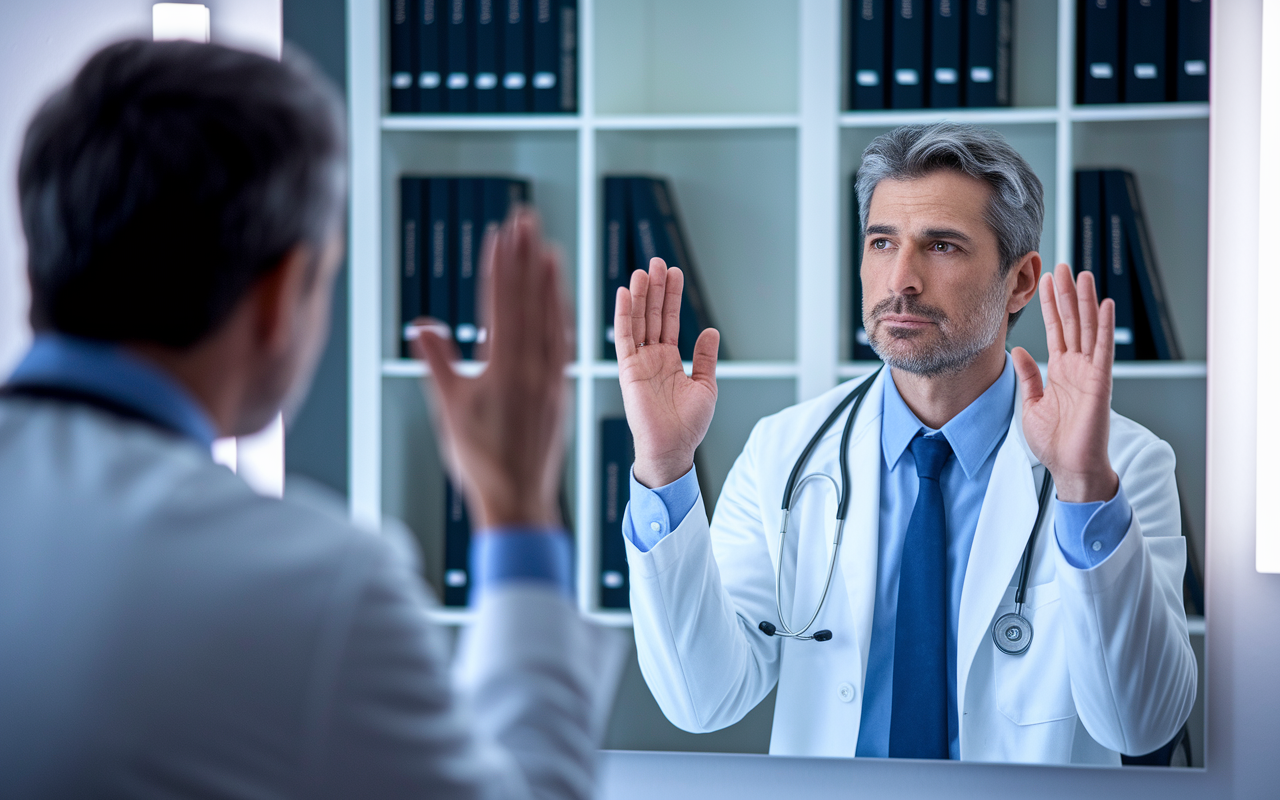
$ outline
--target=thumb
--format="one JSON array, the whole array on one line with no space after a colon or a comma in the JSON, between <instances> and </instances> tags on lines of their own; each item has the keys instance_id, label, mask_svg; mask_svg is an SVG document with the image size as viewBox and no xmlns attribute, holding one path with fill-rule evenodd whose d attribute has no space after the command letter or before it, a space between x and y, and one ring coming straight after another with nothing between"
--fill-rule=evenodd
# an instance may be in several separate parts
<instances>
[{"instance_id":1,"label":"thumb","mask_svg":"<svg viewBox=\"0 0 1280 800\"><path fill-rule=\"evenodd\" d=\"M716 388L715 373L720 335L717 329L707 327L699 336L695 344L692 360L692 369L691 378L695 381L706 384L712 389Z\"/></svg>"},{"instance_id":2,"label":"thumb","mask_svg":"<svg viewBox=\"0 0 1280 800\"><path fill-rule=\"evenodd\" d=\"M1043 397L1043 383L1038 366L1028 351L1021 347L1015 347L1011 352L1014 369L1022 391L1024 404L1033 403Z\"/></svg>"}]
</instances>

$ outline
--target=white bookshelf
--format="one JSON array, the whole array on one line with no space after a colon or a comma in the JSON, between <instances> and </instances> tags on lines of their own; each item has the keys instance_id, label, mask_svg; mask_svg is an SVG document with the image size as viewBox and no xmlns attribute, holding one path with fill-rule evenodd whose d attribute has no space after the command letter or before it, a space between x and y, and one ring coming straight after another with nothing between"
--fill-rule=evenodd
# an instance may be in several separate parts
<instances>
[{"instance_id":1,"label":"white bookshelf","mask_svg":"<svg viewBox=\"0 0 1280 800\"><path fill-rule=\"evenodd\" d=\"M849 179L871 138L897 125L947 119L991 126L1002 132L1033 166L1045 185L1046 223L1040 249L1047 268L1072 256L1072 172L1079 167L1123 167L1136 173L1186 361L1116 364L1113 405L1173 444L1190 525L1204 541L1209 104L1074 105L1074 1L1015 0L1014 107L997 109L843 112L843 28L841 0L579 0L579 113L572 115L385 115L384 3L348 0L351 149L350 310L350 508L355 519L374 526L386 515L404 519L422 540L427 580L439 581L442 553L443 474L418 382L430 377L423 365L398 357L397 178L403 171L438 174L508 173L528 177L548 234L564 248L567 289L575 299L579 351L565 373L572 389L566 474L577 552L577 598L584 613L605 625L630 627L630 613L597 608L598 421L623 412L615 362L600 357L601 176L621 172L649 172L670 177L710 304L730 355L719 366L720 402L699 459L709 507L756 420L878 366L849 360L851 226ZM629 674L622 693L609 747L751 751L767 745L771 700L730 731L695 738L664 725L638 676ZM1010 338L1043 363L1047 355L1038 304L1034 300ZM438 609L431 616L446 625L466 625L467 610ZM1203 636L1203 619L1191 624Z\"/></svg>"}]
</instances>

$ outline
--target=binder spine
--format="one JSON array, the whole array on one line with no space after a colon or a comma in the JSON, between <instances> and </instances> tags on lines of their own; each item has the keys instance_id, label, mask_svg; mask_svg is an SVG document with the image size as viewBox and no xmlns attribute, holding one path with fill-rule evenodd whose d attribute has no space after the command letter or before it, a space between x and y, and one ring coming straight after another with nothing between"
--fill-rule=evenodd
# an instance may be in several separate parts
<instances>
[{"instance_id":1,"label":"binder spine","mask_svg":"<svg viewBox=\"0 0 1280 800\"><path fill-rule=\"evenodd\" d=\"M926 56L928 10L920 0L893 0L893 17L890 24L891 32L890 106L895 109L915 109L925 107L925 91L928 81L928 66Z\"/></svg>"},{"instance_id":2,"label":"binder spine","mask_svg":"<svg viewBox=\"0 0 1280 800\"><path fill-rule=\"evenodd\" d=\"M469 558L471 531L470 521L462 493L446 478L446 499L443 589L442 603L446 606L467 607L471 585Z\"/></svg>"},{"instance_id":3,"label":"binder spine","mask_svg":"<svg viewBox=\"0 0 1280 800\"><path fill-rule=\"evenodd\" d=\"M1114 103L1121 101L1121 81L1120 74L1123 63L1120 50L1122 40L1120 4L1123 0L1080 0L1077 33L1078 44L1077 69L1078 102L1083 104Z\"/></svg>"},{"instance_id":4,"label":"binder spine","mask_svg":"<svg viewBox=\"0 0 1280 800\"><path fill-rule=\"evenodd\" d=\"M530 0L501 0L505 11L504 16L502 74L502 109L510 113L526 113L531 107L529 96L531 89L529 77L530 68L529 57L531 52L528 21Z\"/></svg>"},{"instance_id":5,"label":"binder spine","mask_svg":"<svg viewBox=\"0 0 1280 800\"><path fill-rule=\"evenodd\" d=\"M453 301L452 285L455 241L454 209L456 193L453 178L432 178L427 181L429 198L428 209L430 224L429 236L430 248L427 254L428 271L424 278L427 287L426 305L429 316L447 327L448 333L452 337L455 319L452 307Z\"/></svg>"},{"instance_id":6,"label":"binder spine","mask_svg":"<svg viewBox=\"0 0 1280 800\"><path fill-rule=\"evenodd\" d=\"M1152 354L1156 359L1173 360L1184 358L1183 352L1173 326L1162 278L1156 261L1135 178L1131 173L1123 173L1129 204L1129 241L1135 275L1150 328L1150 335L1153 348Z\"/></svg>"},{"instance_id":7,"label":"binder spine","mask_svg":"<svg viewBox=\"0 0 1280 800\"><path fill-rule=\"evenodd\" d=\"M1209 96L1210 0L1170 0L1176 3L1176 29L1175 62L1171 73L1175 87L1175 99L1179 101L1208 102Z\"/></svg>"},{"instance_id":8,"label":"binder spine","mask_svg":"<svg viewBox=\"0 0 1280 800\"><path fill-rule=\"evenodd\" d=\"M1167 33L1166 0L1128 0L1125 12L1125 63L1121 91L1125 102L1164 102L1167 97L1166 45Z\"/></svg>"},{"instance_id":9,"label":"binder spine","mask_svg":"<svg viewBox=\"0 0 1280 800\"><path fill-rule=\"evenodd\" d=\"M422 301L423 286L422 273L422 228L423 222L421 188L421 179L406 176L400 179L401 237L400 255L401 259L400 284L401 357L410 356L408 345L408 325L423 314Z\"/></svg>"},{"instance_id":10,"label":"binder spine","mask_svg":"<svg viewBox=\"0 0 1280 800\"><path fill-rule=\"evenodd\" d=\"M576 113L578 109L577 93L578 81L577 69L578 25L577 0L560 0L559 33L559 111L566 113Z\"/></svg>"},{"instance_id":11,"label":"binder spine","mask_svg":"<svg viewBox=\"0 0 1280 800\"><path fill-rule=\"evenodd\" d=\"M499 88L500 84L499 67L499 12L503 0L475 0L475 27L476 35L474 43L475 64L474 87L475 111L479 113L496 113L500 108Z\"/></svg>"},{"instance_id":12,"label":"binder spine","mask_svg":"<svg viewBox=\"0 0 1280 800\"><path fill-rule=\"evenodd\" d=\"M602 297L602 319L604 335L602 343L601 358L616 360L614 317L617 289L628 285L633 263L630 232L630 179L624 177L606 176L604 180L604 211Z\"/></svg>"},{"instance_id":13,"label":"binder spine","mask_svg":"<svg viewBox=\"0 0 1280 800\"><path fill-rule=\"evenodd\" d=\"M852 217L851 222L851 260L852 264L851 285L852 298L850 327L852 334L852 339L850 351L853 359L861 361L876 361L878 357L870 345L863 321L863 296L860 270L863 242L857 190L857 177L856 173L850 177Z\"/></svg>"},{"instance_id":14,"label":"binder spine","mask_svg":"<svg viewBox=\"0 0 1280 800\"><path fill-rule=\"evenodd\" d=\"M416 110L415 94L413 89L416 57L415 49L417 9L419 0L392 0L389 4L390 16L389 91L390 109L391 113L410 113Z\"/></svg>"},{"instance_id":15,"label":"binder spine","mask_svg":"<svg viewBox=\"0 0 1280 800\"><path fill-rule=\"evenodd\" d=\"M968 107L1009 106L1012 100L1011 83L1012 7L1009 0L968 0L966 19L967 31L967 61L965 73L965 100Z\"/></svg>"},{"instance_id":16,"label":"binder spine","mask_svg":"<svg viewBox=\"0 0 1280 800\"><path fill-rule=\"evenodd\" d=\"M473 13L471 6L474 0L446 0L449 9L446 88L447 110L452 113L465 113L473 110L472 89L473 57L471 43L474 36L472 31Z\"/></svg>"},{"instance_id":17,"label":"binder spine","mask_svg":"<svg viewBox=\"0 0 1280 800\"><path fill-rule=\"evenodd\" d=\"M416 87L418 102L418 111L425 113L437 113L444 110L444 72L445 66L444 13L448 0L421 0L418 24L419 37Z\"/></svg>"},{"instance_id":18,"label":"binder spine","mask_svg":"<svg viewBox=\"0 0 1280 800\"><path fill-rule=\"evenodd\" d=\"M629 472L633 457L633 447L631 434L625 418L606 418L601 421L601 470L600 565L600 607L605 608L629 609L629 573L626 560L626 551L622 533L623 519L629 498Z\"/></svg>"},{"instance_id":19,"label":"binder spine","mask_svg":"<svg viewBox=\"0 0 1280 800\"><path fill-rule=\"evenodd\" d=\"M1100 297L1105 297L1105 273L1102 256L1104 235L1101 220L1102 191L1099 173L1095 170L1082 170L1075 173L1075 184L1074 273L1089 272L1093 274L1096 288Z\"/></svg>"},{"instance_id":20,"label":"binder spine","mask_svg":"<svg viewBox=\"0 0 1280 800\"><path fill-rule=\"evenodd\" d=\"M457 233L454 313L455 317L454 334L462 359L472 359L479 334L477 311L480 239L483 222L483 179L471 178L456 179L456 197Z\"/></svg>"},{"instance_id":21,"label":"binder spine","mask_svg":"<svg viewBox=\"0 0 1280 800\"><path fill-rule=\"evenodd\" d=\"M889 28L884 0L851 0L849 30L849 40L852 51L850 55L849 96L851 110L866 110L883 109L887 107L887 90L886 67L888 59L887 47Z\"/></svg>"},{"instance_id":22,"label":"binder spine","mask_svg":"<svg viewBox=\"0 0 1280 800\"><path fill-rule=\"evenodd\" d=\"M1128 204L1127 192L1124 182L1123 173L1110 170L1102 172L1104 229L1107 239L1104 249L1106 276L1106 296L1114 300L1116 321L1115 338L1115 360L1120 361L1136 359L1138 334L1136 327L1137 318L1133 294L1132 270L1129 262L1127 236L1125 220Z\"/></svg>"},{"instance_id":23,"label":"binder spine","mask_svg":"<svg viewBox=\"0 0 1280 800\"><path fill-rule=\"evenodd\" d=\"M533 69L532 80L533 110L542 113L575 112L577 107L576 88L577 11L576 0L531 0L533 15Z\"/></svg>"},{"instance_id":24,"label":"binder spine","mask_svg":"<svg viewBox=\"0 0 1280 800\"><path fill-rule=\"evenodd\" d=\"M964 83L962 79L964 66L962 48L964 32L964 0L931 0L930 47L928 93L929 106L936 108L954 108L963 106L962 90Z\"/></svg>"}]
</instances>

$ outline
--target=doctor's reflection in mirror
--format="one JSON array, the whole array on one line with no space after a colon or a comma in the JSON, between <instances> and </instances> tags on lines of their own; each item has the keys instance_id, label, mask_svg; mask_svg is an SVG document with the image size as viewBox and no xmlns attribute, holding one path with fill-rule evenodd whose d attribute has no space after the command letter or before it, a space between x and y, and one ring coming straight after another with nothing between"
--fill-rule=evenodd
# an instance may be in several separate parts
<instances>
[{"instance_id":1,"label":"doctor's reflection in mirror","mask_svg":"<svg viewBox=\"0 0 1280 800\"><path fill-rule=\"evenodd\" d=\"M1115 303L1099 300L1092 275L1062 265L1042 276L1043 187L1027 163L993 130L943 123L894 129L869 144L858 171L865 329L885 368L759 421L726 480L709 524L692 459L713 418L718 332L703 331L686 377L676 344L683 276L656 259L617 294L615 327L622 393L636 453L624 525L639 664L664 714L684 731L709 732L734 724L777 687L770 753L787 755L888 757L1119 765L1122 756L1157 752L1181 731L1196 696L1196 670L1181 595L1185 558L1171 446L1111 409ZM1025 349L1005 350L1008 331L1038 293L1050 355L1045 376Z\"/></svg>"}]
</instances>

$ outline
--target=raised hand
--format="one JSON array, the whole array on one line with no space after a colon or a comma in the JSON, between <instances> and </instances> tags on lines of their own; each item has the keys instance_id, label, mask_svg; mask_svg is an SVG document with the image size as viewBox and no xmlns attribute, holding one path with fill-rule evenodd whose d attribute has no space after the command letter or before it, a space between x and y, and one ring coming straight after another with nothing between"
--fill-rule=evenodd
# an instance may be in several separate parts
<instances>
[{"instance_id":1,"label":"raised hand","mask_svg":"<svg viewBox=\"0 0 1280 800\"><path fill-rule=\"evenodd\" d=\"M665 485L685 475L692 466L694 451L705 436L713 415L717 393L715 374L719 334L714 328L703 331L696 343L692 361L692 376L685 375L678 347L683 274L677 267L668 270L663 259L653 258L647 271L633 271L629 288L618 288L615 310L615 341L624 406L636 446L635 478L650 489Z\"/></svg>"},{"instance_id":2,"label":"raised hand","mask_svg":"<svg viewBox=\"0 0 1280 800\"><path fill-rule=\"evenodd\" d=\"M558 256L543 242L533 213L518 210L496 234L486 238L482 260L482 320L488 321L488 365L478 377L468 378L455 371L451 363L459 358L456 346L424 325L413 343L414 353L430 365L435 389L438 429L450 470L460 478L461 487L479 527L561 525L557 499L564 453L563 428L567 393L564 370L570 356L569 317L560 289Z\"/></svg>"},{"instance_id":3,"label":"raised hand","mask_svg":"<svg viewBox=\"0 0 1280 800\"><path fill-rule=\"evenodd\" d=\"M1042 277L1039 291L1049 349L1047 380L1043 385L1036 363L1024 348L1014 348L1012 356L1023 394L1023 429L1028 445L1053 476L1059 499L1070 502L1106 501L1115 496L1120 481L1110 464L1107 449L1108 445L1116 305L1108 299L1099 304L1092 274L1085 271L1073 282L1069 266L1059 263L1054 274Z\"/></svg>"}]
</instances>

